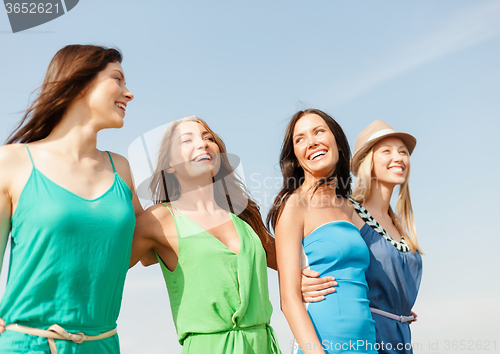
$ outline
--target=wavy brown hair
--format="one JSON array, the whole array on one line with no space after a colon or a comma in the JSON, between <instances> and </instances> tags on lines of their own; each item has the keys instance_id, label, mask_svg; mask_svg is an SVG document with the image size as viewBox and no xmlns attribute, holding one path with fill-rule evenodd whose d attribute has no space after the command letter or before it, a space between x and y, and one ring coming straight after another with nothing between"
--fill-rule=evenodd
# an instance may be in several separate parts
<instances>
[{"instance_id":1,"label":"wavy brown hair","mask_svg":"<svg viewBox=\"0 0 500 354\"><path fill-rule=\"evenodd\" d=\"M49 64L43 83L39 89L39 93L35 100L28 109L20 123L8 138L7 144L32 142L46 138L62 119L72 101L87 88L100 71L104 70L109 63L122 62L122 54L116 49L90 45L69 45L58 51Z\"/></svg>"},{"instance_id":2,"label":"wavy brown hair","mask_svg":"<svg viewBox=\"0 0 500 354\"><path fill-rule=\"evenodd\" d=\"M150 187L153 197L154 204L170 202L179 198L181 194L179 182L175 176L170 173L166 173L165 169L169 166L172 144L172 137L177 127L181 124L187 122L195 122L201 124L214 138L215 142L218 146L220 151L221 164L218 173L213 177L214 191L214 197L218 206L233 213L237 213L240 218L250 225L259 237L267 253L266 244L270 244L274 243L274 239L268 232L262 220L259 207L250 196L246 188L231 165L227 157L225 144L219 136L209 128L206 122L199 118L195 117L186 117L179 120L172 122L168 127L161 142L156 169L151 180Z\"/></svg>"},{"instance_id":3,"label":"wavy brown hair","mask_svg":"<svg viewBox=\"0 0 500 354\"><path fill-rule=\"evenodd\" d=\"M307 110L297 112L291 119L286 129L284 140L282 146L279 162L283 178L283 186L274 201L266 220L268 230L274 230L283 209L288 199L298 187L302 185L305 179L304 170L299 164L294 152L293 137L293 133L295 126L299 119L308 114L315 114L321 117L325 122L334 136L339 150L339 159L334 169L326 178L322 178L314 187L313 193L323 186L335 186L335 194L341 197L348 198L351 193L350 158L351 156L348 141L340 125L331 117L323 111L316 109L305 109Z\"/></svg>"}]
</instances>

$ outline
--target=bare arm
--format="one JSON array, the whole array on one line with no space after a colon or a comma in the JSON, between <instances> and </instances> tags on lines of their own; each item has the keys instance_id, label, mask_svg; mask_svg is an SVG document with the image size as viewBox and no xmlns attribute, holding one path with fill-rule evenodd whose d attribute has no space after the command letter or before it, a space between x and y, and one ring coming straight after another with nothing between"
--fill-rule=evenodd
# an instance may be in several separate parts
<instances>
[{"instance_id":1,"label":"bare arm","mask_svg":"<svg viewBox=\"0 0 500 354\"><path fill-rule=\"evenodd\" d=\"M137 219L144 211L140 203L136 193L135 186L128 161L123 156L113 153L112 154L113 160L118 173L123 180L127 183L133 194L132 201ZM141 263L146 266L158 263L155 253L151 245L147 244L153 239L146 239L144 235L145 229L138 231L136 225L136 229L134 233L134 238L133 249L142 254ZM130 267L134 266L139 261L132 258L131 259ZM135 239L139 237L139 241Z\"/></svg>"},{"instance_id":2,"label":"bare arm","mask_svg":"<svg viewBox=\"0 0 500 354\"><path fill-rule=\"evenodd\" d=\"M5 187L4 178L0 177L0 272L2 267L4 255L11 226L10 222L11 206L11 201L8 192ZM0 333L5 332L5 322L0 318Z\"/></svg>"},{"instance_id":3,"label":"bare arm","mask_svg":"<svg viewBox=\"0 0 500 354\"><path fill-rule=\"evenodd\" d=\"M302 303L300 258L303 233L303 210L298 204L295 196L290 197L276 226L276 249L280 286L281 304L282 310L297 341L304 352L309 354L316 353L325 354L323 350L309 316L306 311Z\"/></svg>"},{"instance_id":4,"label":"bare arm","mask_svg":"<svg viewBox=\"0 0 500 354\"><path fill-rule=\"evenodd\" d=\"M0 177L0 272L1 270L5 251L11 226L10 220L11 214L11 200L8 189L5 184L5 178Z\"/></svg>"},{"instance_id":5,"label":"bare arm","mask_svg":"<svg viewBox=\"0 0 500 354\"><path fill-rule=\"evenodd\" d=\"M4 146L0 148L0 168L2 172L0 175L0 272L1 272L5 251L11 227L10 218L11 218L12 206L11 189L12 175L15 171L12 170L12 158L10 149ZM0 318L0 333L5 332L5 322Z\"/></svg>"},{"instance_id":6,"label":"bare arm","mask_svg":"<svg viewBox=\"0 0 500 354\"><path fill-rule=\"evenodd\" d=\"M158 222L154 217L154 216L149 209L137 217L132 246L131 258L129 267L133 267L146 253L151 252L154 254L154 248L156 243L153 235L155 231L154 224Z\"/></svg>"}]
</instances>

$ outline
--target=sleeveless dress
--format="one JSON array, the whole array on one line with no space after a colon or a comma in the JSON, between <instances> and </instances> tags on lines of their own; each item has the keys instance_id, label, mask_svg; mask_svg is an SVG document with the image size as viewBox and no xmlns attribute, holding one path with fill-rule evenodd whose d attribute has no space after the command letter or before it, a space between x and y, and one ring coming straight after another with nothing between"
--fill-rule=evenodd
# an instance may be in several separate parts
<instances>
[{"instance_id":1,"label":"sleeveless dress","mask_svg":"<svg viewBox=\"0 0 500 354\"><path fill-rule=\"evenodd\" d=\"M369 288L368 296L370 307L382 310L397 315L409 316L417 297L422 275L422 260L418 250L413 254L403 238L401 243L393 240L361 204L351 200L359 216L364 220L365 224L360 231L363 238L368 247L370 256L370 264L366 272L366 277ZM413 353L411 345L411 335L409 322L403 323L378 314L373 313L373 317L375 321L376 336L380 354L409 354Z\"/></svg>"},{"instance_id":2,"label":"sleeveless dress","mask_svg":"<svg viewBox=\"0 0 500 354\"><path fill-rule=\"evenodd\" d=\"M356 226L346 221L333 221L322 225L313 231L302 240L304 254L301 258L301 268L309 268L320 273L319 277L334 276L338 284L334 293L327 294L323 301L304 304L310 317L324 351L329 354L334 353L365 353L376 354L374 322L371 315L367 295L368 289L365 278L365 272L368 266L369 258L368 250ZM294 349L298 353L303 353L302 348L307 349L307 343L295 343Z\"/></svg>"},{"instance_id":3,"label":"sleeveless dress","mask_svg":"<svg viewBox=\"0 0 500 354\"><path fill-rule=\"evenodd\" d=\"M167 268L161 258L157 255L165 280L170 300L171 308L179 342L183 347L182 354L281 354L273 329L269 326L272 310L268 290L266 256L261 241L250 226L234 214L229 213L234 226L240 238L240 250L237 256L219 240L183 214L176 216L168 206L164 204L172 214L176 225L179 251L178 264L173 272Z\"/></svg>"},{"instance_id":4,"label":"sleeveless dress","mask_svg":"<svg viewBox=\"0 0 500 354\"><path fill-rule=\"evenodd\" d=\"M93 200L84 199L54 183L36 169L30 154L33 166L31 174L22 192L16 209L11 219L11 244L10 265L7 286L0 305L0 317L8 324L13 323L34 328L46 329L56 323L69 332L83 332L87 335L97 335L115 328L120 308L125 278L129 265L132 239L135 222L131 191L114 169L114 182L107 192ZM51 353L46 338L6 330L0 337L0 353ZM117 334L106 339L79 344L63 340L55 340L59 354L78 353L84 354L99 353L120 353Z\"/></svg>"}]
</instances>

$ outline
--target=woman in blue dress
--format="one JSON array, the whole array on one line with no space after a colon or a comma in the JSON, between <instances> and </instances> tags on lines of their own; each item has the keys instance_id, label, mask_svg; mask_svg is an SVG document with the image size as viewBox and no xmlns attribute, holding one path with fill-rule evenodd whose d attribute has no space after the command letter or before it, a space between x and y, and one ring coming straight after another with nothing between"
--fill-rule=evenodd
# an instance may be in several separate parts
<instances>
[{"instance_id":1,"label":"woman in blue dress","mask_svg":"<svg viewBox=\"0 0 500 354\"><path fill-rule=\"evenodd\" d=\"M284 180L283 187L274 202L267 219L268 223L275 231L278 267L280 282L281 306L297 342L295 348L298 353L374 353L375 335L374 322L371 316L367 296L368 288L365 279L365 271L369 263L369 253L357 227L351 223L352 206L347 199L350 193L350 151L346 137L339 125L324 112L312 108L295 114L288 125L280 158L280 165ZM334 276L338 283L337 291L326 296L325 301L304 306L301 296L300 281L300 270L304 268L310 268L325 276Z\"/></svg>"},{"instance_id":2,"label":"woman in blue dress","mask_svg":"<svg viewBox=\"0 0 500 354\"><path fill-rule=\"evenodd\" d=\"M421 250L418 246L408 184L410 165L409 157L416 144L416 139L407 133L395 132L386 122L378 120L366 127L358 136L351 165L353 174L357 177L355 189L351 200L356 212L353 216L353 222L360 230L362 236L370 251L370 264L366 272L366 278L369 288L368 296L376 330L378 353L405 354L413 354L409 324L417 317L411 310L415 302L420 284L422 272ZM314 286L308 286L303 295L309 301L321 300L321 295L329 290L314 293ZM400 186L396 214L391 208L390 201L394 188ZM311 280L303 279L304 286Z\"/></svg>"}]
</instances>

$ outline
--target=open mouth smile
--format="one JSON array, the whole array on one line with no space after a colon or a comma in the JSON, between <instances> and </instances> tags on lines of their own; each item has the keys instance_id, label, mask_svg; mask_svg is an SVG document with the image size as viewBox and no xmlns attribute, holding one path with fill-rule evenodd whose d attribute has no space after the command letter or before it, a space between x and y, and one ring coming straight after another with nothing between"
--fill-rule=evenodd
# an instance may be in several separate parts
<instances>
[{"instance_id":1,"label":"open mouth smile","mask_svg":"<svg viewBox=\"0 0 500 354\"><path fill-rule=\"evenodd\" d=\"M207 153L203 154L202 154L193 159L192 161L197 162L205 161L209 161L209 163L212 159L211 155Z\"/></svg>"},{"instance_id":2,"label":"open mouth smile","mask_svg":"<svg viewBox=\"0 0 500 354\"><path fill-rule=\"evenodd\" d=\"M124 113L126 110L126 104L119 102L115 102L115 105L121 109L122 109Z\"/></svg>"},{"instance_id":3,"label":"open mouth smile","mask_svg":"<svg viewBox=\"0 0 500 354\"><path fill-rule=\"evenodd\" d=\"M320 150L318 150L310 154L307 159L311 161L314 160L319 160L323 158L326 154L328 151L329 150L322 149Z\"/></svg>"}]
</instances>

